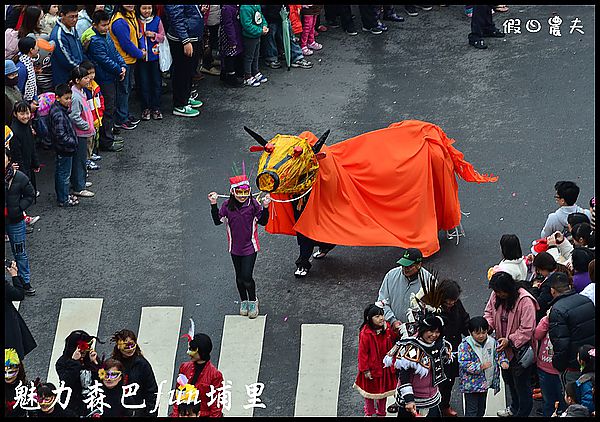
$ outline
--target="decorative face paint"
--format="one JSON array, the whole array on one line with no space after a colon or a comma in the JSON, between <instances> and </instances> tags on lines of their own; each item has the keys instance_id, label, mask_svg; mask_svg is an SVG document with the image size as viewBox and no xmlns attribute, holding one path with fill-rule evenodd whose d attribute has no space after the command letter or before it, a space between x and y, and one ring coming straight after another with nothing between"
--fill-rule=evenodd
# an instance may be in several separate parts
<instances>
[{"instance_id":1,"label":"decorative face paint","mask_svg":"<svg viewBox=\"0 0 600 422\"><path fill-rule=\"evenodd\" d=\"M198 356L198 351L196 350L192 350L188 348L187 352L186 352L190 357L194 358Z\"/></svg>"},{"instance_id":2,"label":"decorative face paint","mask_svg":"<svg viewBox=\"0 0 600 422\"><path fill-rule=\"evenodd\" d=\"M19 372L19 368L16 366L5 366L5 382L7 383L11 383L15 381Z\"/></svg>"},{"instance_id":3,"label":"decorative face paint","mask_svg":"<svg viewBox=\"0 0 600 422\"><path fill-rule=\"evenodd\" d=\"M249 186L239 186L241 187L236 187L233 191L234 196L238 201L243 203L244 202L248 199L251 193L251 190Z\"/></svg>"}]
</instances>

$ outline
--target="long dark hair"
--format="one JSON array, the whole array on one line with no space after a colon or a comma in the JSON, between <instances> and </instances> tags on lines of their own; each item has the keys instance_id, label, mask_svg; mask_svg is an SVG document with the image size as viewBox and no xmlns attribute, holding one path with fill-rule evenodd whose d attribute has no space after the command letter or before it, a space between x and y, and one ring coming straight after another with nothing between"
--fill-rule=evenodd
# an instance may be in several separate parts
<instances>
[{"instance_id":1,"label":"long dark hair","mask_svg":"<svg viewBox=\"0 0 600 422\"><path fill-rule=\"evenodd\" d=\"M498 271L490 279L489 287L496 292L505 292L509 296L505 299L500 299L497 295L494 306L497 310L502 303L506 310L510 311L515 307L519 294L520 285L514 281L511 275L502 271Z\"/></svg>"},{"instance_id":2,"label":"long dark hair","mask_svg":"<svg viewBox=\"0 0 600 422\"><path fill-rule=\"evenodd\" d=\"M503 234L500 240L500 244L503 257L507 260L514 260L522 257L523 255L519 239L515 234Z\"/></svg>"},{"instance_id":3,"label":"long dark hair","mask_svg":"<svg viewBox=\"0 0 600 422\"><path fill-rule=\"evenodd\" d=\"M591 354L590 353L593 349L595 352L595 346L587 344L580 346L578 353L578 359L583 362L583 368L581 372L584 373L591 372L595 372L595 353Z\"/></svg>"},{"instance_id":4,"label":"long dark hair","mask_svg":"<svg viewBox=\"0 0 600 422\"><path fill-rule=\"evenodd\" d=\"M36 5L25 6L23 20L21 26L18 31L18 38L26 37L30 33L41 33L41 28L39 25L40 14L42 13L42 9Z\"/></svg>"}]
</instances>

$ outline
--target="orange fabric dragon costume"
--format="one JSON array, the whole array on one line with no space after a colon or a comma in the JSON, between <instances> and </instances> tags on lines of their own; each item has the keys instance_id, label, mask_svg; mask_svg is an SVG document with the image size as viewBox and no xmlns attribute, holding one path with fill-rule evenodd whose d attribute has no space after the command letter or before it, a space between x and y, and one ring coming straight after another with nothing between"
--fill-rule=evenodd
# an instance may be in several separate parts
<instances>
[{"instance_id":1,"label":"orange fabric dragon costume","mask_svg":"<svg viewBox=\"0 0 600 422\"><path fill-rule=\"evenodd\" d=\"M295 235L297 231L315 241L348 246L392 246L405 248L412 247L420 249L425 257L439 251L438 230L450 230L460 224L461 216L456 173L467 182L485 183L498 181L496 176L479 174L453 145L454 140L447 137L440 127L430 123L416 120L405 120L385 128L366 133L330 146L324 145L329 130L319 139L307 130L298 136L278 135L268 142L250 129L244 128L261 146L251 146L250 151L262 151L258 167L257 185L261 191L269 192L274 200L270 206L270 220L265 229L270 233ZM297 222L294 217L293 208L297 202L274 202L302 196L310 191L308 202Z\"/></svg>"}]
</instances>

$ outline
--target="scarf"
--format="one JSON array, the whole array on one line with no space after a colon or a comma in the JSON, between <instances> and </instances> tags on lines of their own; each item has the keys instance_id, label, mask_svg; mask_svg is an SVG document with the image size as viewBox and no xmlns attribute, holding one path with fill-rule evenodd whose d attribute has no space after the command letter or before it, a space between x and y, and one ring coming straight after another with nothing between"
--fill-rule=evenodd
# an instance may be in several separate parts
<instances>
[{"instance_id":1,"label":"scarf","mask_svg":"<svg viewBox=\"0 0 600 422\"><path fill-rule=\"evenodd\" d=\"M20 54L19 61L25 65L27 72L27 79L25 83L25 89L23 97L24 100L29 102L33 100L37 95L37 89L36 78L32 59L28 55Z\"/></svg>"}]
</instances>

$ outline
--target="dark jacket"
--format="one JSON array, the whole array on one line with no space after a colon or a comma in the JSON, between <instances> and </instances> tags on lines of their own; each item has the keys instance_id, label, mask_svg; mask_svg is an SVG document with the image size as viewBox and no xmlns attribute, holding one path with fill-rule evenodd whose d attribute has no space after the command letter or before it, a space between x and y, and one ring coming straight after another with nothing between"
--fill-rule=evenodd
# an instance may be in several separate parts
<instances>
[{"instance_id":1,"label":"dark jacket","mask_svg":"<svg viewBox=\"0 0 600 422\"><path fill-rule=\"evenodd\" d=\"M550 307L550 303L552 302L553 298L550 291L550 286L553 278L558 272L553 272L547 277L543 280L539 287L532 287L529 289L530 293L534 296L537 301L540 308L536 313L536 322L538 322L546 315L547 311Z\"/></svg>"},{"instance_id":2,"label":"dark jacket","mask_svg":"<svg viewBox=\"0 0 600 422\"><path fill-rule=\"evenodd\" d=\"M12 162L19 163L19 169L32 180L32 169L39 168L39 161L35 145L35 140L31 128L31 124L23 124L18 119L14 118L11 125L11 129L14 135L10 141L10 148L12 155Z\"/></svg>"},{"instance_id":3,"label":"dark jacket","mask_svg":"<svg viewBox=\"0 0 600 422\"><path fill-rule=\"evenodd\" d=\"M580 367L576 359L579 347L586 344L595 345L595 308L593 303L590 299L571 290L555 298L551 303L552 308L549 317L549 337L554 349L552 364L557 370L562 372L568 368L576 370Z\"/></svg>"},{"instance_id":4,"label":"dark jacket","mask_svg":"<svg viewBox=\"0 0 600 422\"><path fill-rule=\"evenodd\" d=\"M72 28L73 34L67 31L59 18L56 25L53 29L50 35L50 41L54 41L55 47L51 59L54 86L63 83L69 82L71 72L74 67L79 65L83 60L83 47L80 40L80 36L77 32L75 28Z\"/></svg>"},{"instance_id":5,"label":"dark jacket","mask_svg":"<svg viewBox=\"0 0 600 422\"><path fill-rule=\"evenodd\" d=\"M123 392L122 386L124 385L122 381L118 385L111 389L109 389L103 386L103 390L106 395L105 402L111 406L110 408L104 408L102 415L102 417L129 417L133 415L133 409L128 409L124 407L121 403L122 392Z\"/></svg>"},{"instance_id":6,"label":"dark jacket","mask_svg":"<svg viewBox=\"0 0 600 422\"><path fill-rule=\"evenodd\" d=\"M83 393L82 380L82 371L91 371L91 385L95 380L99 381L97 372L98 368L91 364L84 365L84 363L71 359L72 353L71 349L58 359L55 365L56 371L60 381L64 381L66 386L72 388L72 395L67 408L75 413L79 416L87 416L90 412L82 401L86 398Z\"/></svg>"},{"instance_id":7,"label":"dark jacket","mask_svg":"<svg viewBox=\"0 0 600 422\"><path fill-rule=\"evenodd\" d=\"M31 417L40 418L76 418L79 416L76 414L67 408L68 409L63 409L60 405L56 405L51 413L45 413L40 410L36 410L28 413Z\"/></svg>"},{"instance_id":8,"label":"dark jacket","mask_svg":"<svg viewBox=\"0 0 600 422\"><path fill-rule=\"evenodd\" d=\"M270 23L282 23L280 12L283 5L272 5L261 5L261 9L264 17Z\"/></svg>"},{"instance_id":9,"label":"dark jacket","mask_svg":"<svg viewBox=\"0 0 600 422\"><path fill-rule=\"evenodd\" d=\"M107 83L114 83L118 80L122 67L127 67L123 57L117 51L111 38L108 34L102 35L93 29L95 34L90 39L86 54L90 60L94 63L96 72L95 81L100 85Z\"/></svg>"},{"instance_id":10,"label":"dark jacket","mask_svg":"<svg viewBox=\"0 0 600 422\"><path fill-rule=\"evenodd\" d=\"M202 39L204 30L204 19L200 9L199 5L165 5L165 13L168 29L165 36L172 41L181 42L185 44L198 41Z\"/></svg>"},{"instance_id":11,"label":"dark jacket","mask_svg":"<svg viewBox=\"0 0 600 422\"><path fill-rule=\"evenodd\" d=\"M130 397L125 400L126 404L140 404L145 400L146 404L145 408L135 410L135 416L149 416L156 417L159 412L149 413L154 409L156 402L156 394L158 391L158 387L152 367L146 358L141 356L135 356L130 359L118 359L124 364L125 368L123 379L124 385L135 383L139 384L139 389L137 393L134 397Z\"/></svg>"},{"instance_id":12,"label":"dark jacket","mask_svg":"<svg viewBox=\"0 0 600 422\"><path fill-rule=\"evenodd\" d=\"M37 347L35 340L22 317L11 301L22 301L24 298L23 280L20 276L16 276L11 279L5 275L5 348L14 348L17 352L21 361L30 352Z\"/></svg>"},{"instance_id":13,"label":"dark jacket","mask_svg":"<svg viewBox=\"0 0 600 422\"><path fill-rule=\"evenodd\" d=\"M23 213L28 207L32 205L35 199L35 190L29 179L25 174L18 170L16 170L9 189L7 182L5 182L5 224L16 224L23 220Z\"/></svg>"},{"instance_id":14,"label":"dark jacket","mask_svg":"<svg viewBox=\"0 0 600 422\"><path fill-rule=\"evenodd\" d=\"M443 309L441 314L445 321L443 332L444 337L452 346L452 352L457 352L458 348L462 341L462 335L467 336L469 335L467 325L470 318L469 314L465 309L460 299L454 305L450 310ZM454 378L458 376L458 359L455 357L450 363L444 366L445 373L448 378Z\"/></svg>"},{"instance_id":15,"label":"dark jacket","mask_svg":"<svg viewBox=\"0 0 600 422\"><path fill-rule=\"evenodd\" d=\"M73 156L77 148L78 140L68 111L57 99L51 107L49 114L49 126L50 136L55 152L62 156Z\"/></svg>"}]
</instances>

